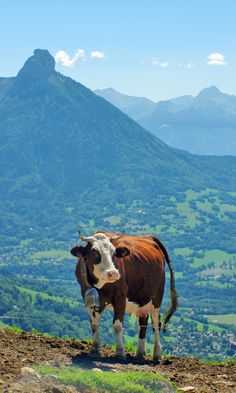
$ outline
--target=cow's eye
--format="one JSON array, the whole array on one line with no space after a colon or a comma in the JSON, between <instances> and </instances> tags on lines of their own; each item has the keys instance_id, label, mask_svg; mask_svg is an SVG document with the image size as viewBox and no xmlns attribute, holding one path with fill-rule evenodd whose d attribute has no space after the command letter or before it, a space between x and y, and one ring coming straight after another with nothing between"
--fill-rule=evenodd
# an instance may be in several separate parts
<instances>
[{"instance_id":1,"label":"cow's eye","mask_svg":"<svg viewBox=\"0 0 236 393\"><path fill-rule=\"evenodd\" d=\"M99 264L101 261L101 257L99 253L100 252L98 252L94 250L93 252L92 250L93 262L95 264Z\"/></svg>"}]
</instances>

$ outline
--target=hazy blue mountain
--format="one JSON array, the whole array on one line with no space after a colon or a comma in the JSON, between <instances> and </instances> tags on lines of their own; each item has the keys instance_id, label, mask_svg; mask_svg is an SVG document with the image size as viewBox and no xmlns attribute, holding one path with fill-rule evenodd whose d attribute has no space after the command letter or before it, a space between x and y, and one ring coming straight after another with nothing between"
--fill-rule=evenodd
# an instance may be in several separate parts
<instances>
[{"instance_id":1,"label":"hazy blue mountain","mask_svg":"<svg viewBox=\"0 0 236 393\"><path fill-rule=\"evenodd\" d=\"M194 99L194 97L190 95L184 95L170 100L170 102L171 102L177 106L180 110L189 107L192 103Z\"/></svg>"},{"instance_id":2,"label":"hazy blue mountain","mask_svg":"<svg viewBox=\"0 0 236 393\"><path fill-rule=\"evenodd\" d=\"M14 78L6 78L0 77L0 101L6 93L6 92L10 87L14 80Z\"/></svg>"},{"instance_id":3,"label":"hazy blue mountain","mask_svg":"<svg viewBox=\"0 0 236 393\"><path fill-rule=\"evenodd\" d=\"M155 103L147 98L141 97L135 97L122 94L114 89L112 88L106 88L108 89L96 90L95 91L96 94L102 97L111 103L129 116L137 121L140 118L151 115L155 107Z\"/></svg>"},{"instance_id":4,"label":"hazy blue mountain","mask_svg":"<svg viewBox=\"0 0 236 393\"><path fill-rule=\"evenodd\" d=\"M85 217L93 217L107 209L112 212L113 207L118 203L127 203L136 199L148 200L158 194L170 194L190 188L198 189L209 187L227 190L234 190L236 171L236 158L228 157L220 158L195 156L169 147L109 103L79 83L55 71L55 61L48 51L37 49L27 61L16 77L9 79L9 85L0 101L0 202L1 216L0 231L3 236L26 238L34 232L36 237L40 230L45 237L47 233L56 236L60 231L62 223L71 231L71 224L76 225L75 218L69 215L65 208L74 209L78 221Z\"/></svg>"},{"instance_id":5,"label":"hazy blue mountain","mask_svg":"<svg viewBox=\"0 0 236 393\"><path fill-rule=\"evenodd\" d=\"M126 113L140 124L169 145L181 149L194 153L210 155L236 155L236 97L222 93L217 87L213 86L201 91L195 98L189 95L175 98L170 100L158 102L153 108L150 114L146 112L143 116L135 115L135 109L131 114L125 105L125 100L112 103ZM109 95L103 97L109 101Z\"/></svg>"}]
</instances>

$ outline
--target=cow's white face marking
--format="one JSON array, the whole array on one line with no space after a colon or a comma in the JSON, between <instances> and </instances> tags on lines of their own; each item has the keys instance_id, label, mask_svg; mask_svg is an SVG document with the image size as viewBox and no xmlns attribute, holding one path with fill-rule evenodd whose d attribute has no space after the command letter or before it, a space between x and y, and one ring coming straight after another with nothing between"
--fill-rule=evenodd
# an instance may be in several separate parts
<instances>
[{"instance_id":1,"label":"cow's white face marking","mask_svg":"<svg viewBox=\"0 0 236 393\"><path fill-rule=\"evenodd\" d=\"M117 281L120 277L119 271L115 267L112 259L115 252L115 247L111 243L109 239L106 235L100 233L93 236L94 240L92 243L92 249L96 250L100 254L101 258L101 262L97 264L94 264L93 271L94 276L98 279L98 283L95 286L100 289L106 283L111 283Z\"/></svg>"}]
</instances>

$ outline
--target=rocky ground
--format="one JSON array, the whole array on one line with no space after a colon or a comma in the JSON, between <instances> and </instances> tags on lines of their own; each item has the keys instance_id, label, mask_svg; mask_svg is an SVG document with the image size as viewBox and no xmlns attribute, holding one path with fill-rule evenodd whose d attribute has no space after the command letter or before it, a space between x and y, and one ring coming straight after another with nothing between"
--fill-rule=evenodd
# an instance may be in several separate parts
<instances>
[{"instance_id":1,"label":"rocky ground","mask_svg":"<svg viewBox=\"0 0 236 393\"><path fill-rule=\"evenodd\" d=\"M151 359L147 357L144 364L138 364L132 355L128 354L127 360L121 363L115 359L113 351L108 347L104 346L102 349L102 356L98 358L93 358L89 356L90 346L86 341L79 342L75 340L63 340L58 338L39 335L33 335L29 333L23 333L17 334L7 330L2 329L0 332L0 393L13 393L17 392L26 393L77 393L76 387L63 385L55 378L49 378L41 377L32 370L32 365L49 364L55 366L59 366L63 364L75 364L84 369L91 369L95 368L104 371L111 370L115 372L120 372L129 370L142 371L151 371L164 376L176 384L180 391L211 393L209 392L230 393L236 392L236 364L228 363L213 365L199 363L198 359L170 357L158 365L153 365Z\"/></svg>"}]
</instances>

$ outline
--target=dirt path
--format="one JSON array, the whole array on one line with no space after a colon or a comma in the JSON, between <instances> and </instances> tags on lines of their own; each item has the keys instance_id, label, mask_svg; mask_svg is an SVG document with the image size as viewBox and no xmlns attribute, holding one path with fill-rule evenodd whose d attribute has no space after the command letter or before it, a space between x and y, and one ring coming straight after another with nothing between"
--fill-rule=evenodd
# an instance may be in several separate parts
<instances>
[{"instance_id":1,"label":"dirt path","mask_svg":"<svg viewBox=\"0 0 236 393\"><path fill-rule=\"evenodd\" d=\"M50 364L56 366L64 364L76 364L82 368L89 369L98 368L104 371L111 370L116 372L129 370L142 371L151 371L168 377L171 381L175 382L178 388L190 386L195 388L188 391L207 393L209 392L230 393L236 392L236 364L209 365L201 364L196 359L171 357L159 365L153 365L151 359L147 358L144 364L138 364L132 355L128 355L126 361L121 363L114 358L114 354L109 347L104 346L102 350L102 356L98 358L89 357L90 345L84 341L78 342L72 339L66 341L58 338L36 335L25 333L18 334L5 330L0 330L0 393L13 393L17 392L28 393L61 393L75 393L76 389L68 386L64 388L55 381L44 379L34 379L30 381L30 387L27 377L21 378L21 371L23 367L42 364Z\"/></svg>"}]
</instances>

